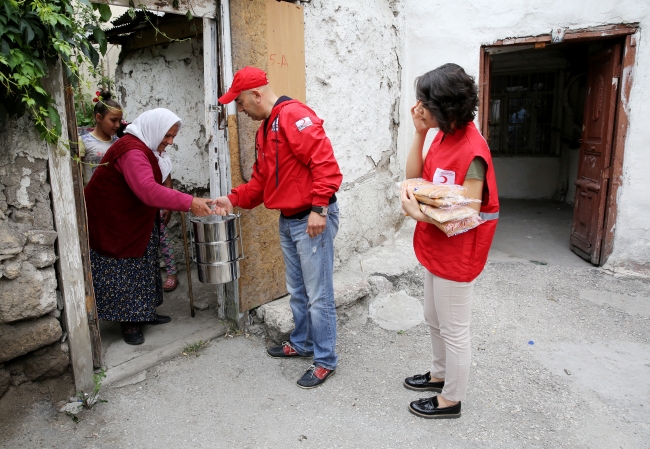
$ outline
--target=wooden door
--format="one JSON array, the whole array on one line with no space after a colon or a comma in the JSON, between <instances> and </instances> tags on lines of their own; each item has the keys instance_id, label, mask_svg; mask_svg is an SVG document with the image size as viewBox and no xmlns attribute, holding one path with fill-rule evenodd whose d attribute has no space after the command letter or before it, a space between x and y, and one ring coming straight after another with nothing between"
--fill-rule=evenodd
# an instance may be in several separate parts
<instances>
[{"instance_id":1,"label":"wooden door","mask_svg":"<svg viewBox=\"0 0 650 449\"><path fill-rule=\"evenodd\" d=\"M588 91L585 106L582 141L580 151L574 213L570 240L571 250L596 265L600 263L600 252L603 236L603 226L606 213L605 208L609 181L615 114L620 73L621 47L619 43L589 58L587 85Z\"/></svg>"}]
</instances>

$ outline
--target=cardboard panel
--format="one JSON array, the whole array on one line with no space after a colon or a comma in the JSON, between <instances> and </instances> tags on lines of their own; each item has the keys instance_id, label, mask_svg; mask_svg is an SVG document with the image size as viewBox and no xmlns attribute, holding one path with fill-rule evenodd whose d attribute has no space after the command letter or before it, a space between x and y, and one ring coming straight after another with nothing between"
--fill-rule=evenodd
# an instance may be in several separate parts
<instances>
[{"instance_id":1,"label":"cardboard panel","mask_svg":"<svg viewBox=\"0 0 650 449\"><path fill-rule=\"evenodd\" d=\"M279 241L278 224L278 212L260 206L252 210L242 210L241 218L245 258L240 263L239 296L239 303L240 313L271 301L286 294L285 269ZM245 183L239 168L241 162L237 128L237 117L233 115L228 118L232 173L232 185L236 186Z\"/></svg>"},{"instance_id":2,"label":"cardboard panel","mask_svg":"<svg viewBox=\"0 0 650 449\"><path fill-rule=\"evenodd\" d=\"M277 95L285 95L304 101L305 96L304 32L302 7L273 0L230 0L231 28L234 71L248 65L255 66L267 71L271 86ZM240 311L249 310L286 294L285 270L278 232L278 212L260 206L250 211L242 211L242 227L244 247L246 258L240 263L239 296ZM233 188L249 180L254 160L254 135L261 122L253 122L244 114L228 117Z\"/></svg>"},{"instance_id":3,"label":"cardboard panel","mask_svg":"<svg viewBox=\"0 0 650 449\"><path fill-rule=\"evenodd\" d=\"M303 10L301 6L285 2L278 2L274 0L267 0L266 7L267 25L266 29L267 49L267 73L271 87L277 95L286 95L292 98L305 102L306 97L305 76L304 29L304 19Z\"/></svg>"}]
</instances>

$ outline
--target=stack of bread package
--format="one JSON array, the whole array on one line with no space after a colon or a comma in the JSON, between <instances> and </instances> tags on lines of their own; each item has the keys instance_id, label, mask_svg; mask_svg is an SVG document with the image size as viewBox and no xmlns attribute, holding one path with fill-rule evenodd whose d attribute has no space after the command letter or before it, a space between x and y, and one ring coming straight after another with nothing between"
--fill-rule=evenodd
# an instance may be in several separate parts
<instances>
[{"instance_id":1,"label":"stack of bread package","mask_svg":"<svg viewBox=\"0 0 650 449\"><path fill-rule=\"evenodd\" d=\"M433 220L435 225L450 237L467 231L476 227L484 222L480 217L477 211L467 205L481 200L466 197L467 191L464 186L449 184L443 185L437 184L421 179L409 179L404 181L419 203L421 211Z\"/></svg>"}]
</instances>

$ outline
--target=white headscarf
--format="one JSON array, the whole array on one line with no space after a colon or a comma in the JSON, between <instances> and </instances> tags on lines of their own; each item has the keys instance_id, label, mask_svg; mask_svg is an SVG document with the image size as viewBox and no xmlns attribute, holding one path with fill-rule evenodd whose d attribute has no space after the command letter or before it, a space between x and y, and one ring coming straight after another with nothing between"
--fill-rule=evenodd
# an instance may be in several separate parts
<instances>
[{"instance_id":1,"label":"white headscarf","mask_svg":"<svg viewBox=\"0 0 650 449\"><path fill-rule=\"evenodd\" d=\"M139 139L152 150L157 157L164 181L171 172L172 167L172 163L168 155L164 152L161 154L156 150L171 127L177 124L179 125L179 132L182 125L182 120L175 114L169 110L164 108L157 108L152 110L146 111L139 116L130 124L126 128L125 133L133 135Z\"/></svg>"}]
</instances>

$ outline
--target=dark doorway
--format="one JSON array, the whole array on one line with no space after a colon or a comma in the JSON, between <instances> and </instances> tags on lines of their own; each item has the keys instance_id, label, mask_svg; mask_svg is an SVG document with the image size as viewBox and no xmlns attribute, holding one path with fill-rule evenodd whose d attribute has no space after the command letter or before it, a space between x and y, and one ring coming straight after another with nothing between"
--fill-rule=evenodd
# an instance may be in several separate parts
<instances>
[{"instance_id":1,"label":"dark doorway","mask_svg":"<svg viewBox=\"0 0 650 449\"><path fill-rule=\"evenodd\" d=\"M574 253L596 265L602 265L610 253L613 239L613 225L616 213L615 192L620 182L623 148L624 127L616 126L617 121L627 123L626 117L621 116L621 94L629 95L629 86L625 92L620 76L622 66L631 63L623 58L624 50L632 45L630 29L624 27L611 36L568 33L565 42L550 45L550 37L523 38L514 46L502 42L484 48L481 64L481 100L480 123L492 153L496 171L500 197L507 199L543 201L573 208L573 218L563 229L561 238Z\"/></svg>"}]
</instances>

